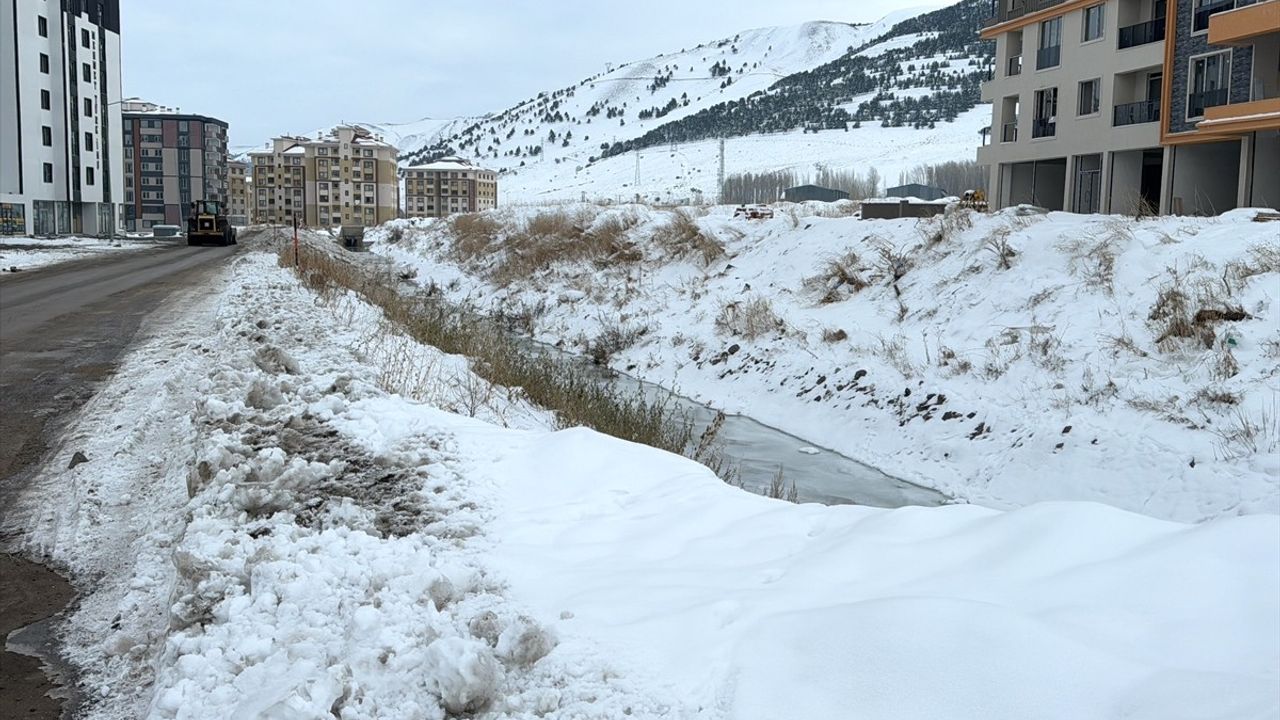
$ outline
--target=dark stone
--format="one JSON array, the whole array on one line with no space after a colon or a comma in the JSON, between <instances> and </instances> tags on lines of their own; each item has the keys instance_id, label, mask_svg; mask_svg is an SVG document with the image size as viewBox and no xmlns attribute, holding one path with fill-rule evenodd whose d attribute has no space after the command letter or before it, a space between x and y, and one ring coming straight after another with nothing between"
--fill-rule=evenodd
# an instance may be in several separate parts
<instances>
[{"instance_id":1,"label":"dark stone","mask_svg":"<svg viewBox=\"0 0 1280 720\"><path fill-rule=\"evenodd\" d=\"M1072 425L1068 425L1063 428L1062 433L1063 434L1069 434L1072 429Z\"/></svg>"},{"instance_id":2,"label":"dark stone","mask_svg":"<svg viewBox=\"0 0 1280 720\"><path fill-rule=\"evenodd\" d=\"M740 345L735 343L727 348L727 354L731 355L735 354L741 350Z\"/></svg>"},{"instance_id":3,"label":"dark stone","mask_svg":"<svg viewBox=\"0 0 1280 720\"><path fill-rule=\"evenodd\" d=\"M1062 450L1064 447L1065 443L1060 442L1058 443L1057 443L1055 447L1055 451Z\"/></svg>"},{"instance_id":4,"label":"dark stone","mask_svg":"<svg viewBox=\"0 0 1280 720\"><path fill-rule=\"evenodd\" d=\"M948 421L961 418L963 416L959 413L954 411L948 411L943 414L942 418L944 421Z\"/></svg>"},{"instance_id":5,"label":"dark stone","mask_svg":"<svg viewBox=\"0 0 1280 720\"><path fill-rule=\"evenodd\" d=\"M867 375L867 371L864 369L860 369L855 372L853 379L855 383L863 377Z\"/></svg>"},{"instance_id":6,"label":"dark stone","mask_svg":"<svg viewBox=\"0 0 1280 720\"><path fill-rule=\"evenodd\" d=\"M78 465L89 462L89 459L81 451L76 451L73 455L68 466L68 469L72 469Z\"/></svg>"}]
</instances>

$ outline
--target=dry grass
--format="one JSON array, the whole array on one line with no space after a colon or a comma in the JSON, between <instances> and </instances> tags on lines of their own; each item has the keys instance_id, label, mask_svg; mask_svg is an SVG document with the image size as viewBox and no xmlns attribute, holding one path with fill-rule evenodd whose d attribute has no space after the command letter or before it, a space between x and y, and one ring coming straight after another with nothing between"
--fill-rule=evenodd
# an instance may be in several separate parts
<instances>
[{"instance_id":1,"label":"dry grass","mask_svg":"<svg viewBox=\"0 0 1280 720\"><path fill-rule=\"evenodd\" d=\"M461 263L469 263L486 255L497 241L502 226L492 215L484 213L467 213L451 216L447 225L449 233L453 239L451 250L452 258Z\"/></svg>"},{"instance_id":2,"label":"dry grass","mask_svg":"<svg viewBox=\"0 0 1280 720\"><path fill-rule=\"evenodd\" d=\"M825 304L839 302L869 286L867 275L871 270L863 262L856 251L850 250L843 254L829 259L824 262L816 275L808 279L807 284L818 289L821 294L820 303Z\"/></svg>"},{"instance_id":3,"label":"dry grass","mask_svg":"<svg viewBox=\"0 0 1280 720\"><path fill-rule=\"evenodd\" d=\"M1216 425L1213 430L1218 439L1218 453L1224 459L1233 459L1274 452L1280 448L1280 430L1277 426L1277 414L1274 406L1270 411L1264 408L1255 416L1251 415L1242 408L1236 408L1225 424Z\"/></svg>"},{"instance_id":4,"label":"dry grass","mask_svg":"<svg viewBox=\"0 0 1280 720\"><path fill-rule=\"evenodd\" d=\"M1012 268L1012 260L1017 256L1017 252L1010 245L1008 240L1010 233L1008 228L999 228L984 240L984 249L993 255L999 268L1007 271Z\"/></svg>"},{"instance_id":5,"label":"dry grass","mask_svg":"<svg viewBox=\"0 0 1280 720\"><path fill-rule=\"evenodd\" d=\"M641 325L629 325L620 321L603 323L601 331L587 346L587 354L596 365L607 366L614 355L619 352L634 346L637 342L649 332L649 327Z\"/></svg>"},{"instance_id":6,"label":"dry grass","mask_svg":"<svg viewBox=\"0 0 1280 720\"><path fill-rule=\"evenodd\" d=\"M779 468L771 479L769 486L765 490L764 495L770 498L784 500L788 502L794 503L798 502L798 491L794 481L788 482L785 477L782 467Z\"/></svg>"},{"instance_id":7,"label":"dry grass","mask_svg":"<svg viewBox=\"0 0 1280 720\"><path fill-rule=\"evenodd\" d=\"M493 392L493 386L518 389L523 398L554 413L560 427L587 426L612 436L691 456L695 448L691 418L668 400L650 400L641 392L630 393L588 371L577 360L519 342L498 323L424 293L408 294L400 292L393 274L373 272L329 252L303 246L297 271L304 284L318 294L320 302L331 302L345 292L352 291L383 311L387 322L420 343L471 359L471 370L486 381L465 389L458 401L465 405L482 401ZM293 266L292 251L281 251L280 265Z\"/></svg>"},{"instance_id":8,"label":"dry grass","mask_svg":"<svg viewBox=\"0 0 1280 720\"><path fill-rule=\"evenodd\" d=\"M714 237L702 230L694 213L686 209L678 209L670 213L670 221L653 232L652 240L669 256L680 259L697 259L704 265L709 265L725 255L724 245Z\"/></svg>"},{"instance_id":9,"label":"dry grass","mask_svg":"<svg viewBox=\"0 0 1280 720\"><path fill-rule=\"evenodd\" d=\"M1230 282L1192 282L1186 273L1170 268L1168 279L1160 288L1148 316L1154 327L1157 347L1166 352L1175 350L1181 341L1193 340L1205 349L1213 348L1217 335L1216 327L1223 322L1237 322L1251 317L1239 305L1222 294L1230 291Z\"/></svg>"},{"instance_id":10,"label":"dry grass","mask_svg":"<svg viewBox=\"0 0 1280 720\"><path fill-rule=\"evenodd\" d=\"M822 340L827 343L832 343L841 342L847 340L849 336L845 330L837 328L828 328L823 331Z\"/></svg>"},{"instance_id":11,"label":"dry grass","mask_svg":"<svg viewBox=\"0 0 1280 720\"><path fill-rule=\"evenodd\" d=\"M717 329L732 336L751 340L764 335L783 331L784 324L774 311L770 301L761 295L748 300L739 302L730 302L723 305L715 323Z\"/></svg>"},{"instance_id":12,"label":"dry grass","mask_svg":"<svg viewBox=\"0 0 1280 720\"><path fill-rule=\"evenodd\" d=\"M1118 229L1108 234L1093 234L1059 243L1058 249L1068 256L1068 264L1070 272L1081 279L1086 286L1100 289L1110 295L1114 290L1114 277L1118 248L1121 241L1127 237L1125 229Z\"/></svg>"}]
</instances>

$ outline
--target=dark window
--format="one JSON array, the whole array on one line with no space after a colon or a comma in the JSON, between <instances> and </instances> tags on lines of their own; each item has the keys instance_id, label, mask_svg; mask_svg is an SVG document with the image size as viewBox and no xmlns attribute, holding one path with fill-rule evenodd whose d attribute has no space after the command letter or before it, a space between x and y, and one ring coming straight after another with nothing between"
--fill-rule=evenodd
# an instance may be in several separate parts
<instances>
[{"instance_id":1,"label":"dark window","mask_svg":"<svg viewBox=\"0 0 1280 720\"><path fill-rule=\"evenodd\" d=\"M1101 38L1104 31L1105 5L1096 5L1085 9L1083 17L1084 23L1082 37L1082 42L1087 42Z\"/></svg>"},{"instance_id":2,"label":"dark window","mask_svg":"<svg viewBox=\"0 0 1280 720\"><path fill-rule=\"evenodd\" d=\"M92 82L92 69L88 62L82 64L82 80L86 82Z\"/></svg>"},{"instance_id":3,"label":"dark window","mask_svg":"<svg viewBox=\"0 0 1280 720\"><path fill-rule=\"evenodd\" d=\"M45 183L53 183L54 179L53 165L50 163L43 163L43 179Z\"/></svg>"},{"instance_id":4,"label":"dark window","mask_svg":"<svg viewBox=\"0 0 1280 720\"><path fill-rule=\"evenodd\" d=\"M42 126L42 144L47 147L52 147L52 128L48 126Z\"/></svg>"},{"instance_id":5,"label":"dark window","mask_svg":"<svg viewBox=\"0 0 1280 720\"><path fill-rule=\"evenodd\" d=\"M95 184L95 170L91 167L86 168L85 180L86 184L91 186Z\"/></svg>"},{"instance_id":6,"label":"dark window","mask_svg":"<svg viewBox=\"0 0 1280 720\"><path fill-rule=\"evenodd\" d=\"M37 20L38 34L42 37L48 37L48 22L46 17L38 16Z\"/></svg>"},{"instance_id":7,"label":"dark window","mask_svg":"<svg viewBox=\"0 0 1280 720\"><path fill-rule=\"evenodd\" d=\"M88 152L92 152L94 148L94 142L92 133L88 132L85 132L84 149Z\"/></svg>"},{"instance_id":8,"label":"dark window","mask_svg":"<svg viewBox=\"0 0 1280 720\"><path fill-rule=\"evenodd\" d=\"M93 106L91 98L84 98L84 112L83 114L87 117L91 117L93 113Z\"/></svg>"},{"instance_id":9,"label":"dark window","mask_svg":"<svg viewBox=\"0 0 1280 720\"><path fill-rule=\"evenodd\" d=\"M1061 54L1061 28L1062 18L1058 17L1041 23L1040 28L1039 47L1037 55L1037 69L1044 69L1059 66Z\"/></svg>"},{"instance_id":10,"label":"dark window","mask_svg":"<svg viewBox=\"0 0 1280 720\"><path fill-rule=\"evenodd\" d=\"M1091 115L1100 112L1100 91L1101 89L1100 80L1094 79L1095 80L1084 81L1079 83L1078 116Z\"/></svg>"},{"instance_id":11,"label":"dark window","mask_svg":"<svg viewBox=\"0 0 1280 720\"><path fill-rule=\"evenodd\" d=\"M1057 87L1036 91L1035 98L1035 115L1032 134L1033 138L1052 137L1056 135L1057 93Z\"/></svg>"},{"instance_id":12,"label":"dark window","mask_svg":"<svg viewBox=\"0 0 1280 720\"><path fill-rule=\"evenodd\" d=\"M41 53L39 57L39 63L40 73L49 74L50 70L50 63L48 54Z\"/></svg>"},{"instance_id":13,"label":"dark window","mask_svg":"<svg viewBox=\"0 0 1280 720\"><path fill-rule=\"evenodd\" d=\"M51 95L50 91L46 89L42 89L40 92L41 102L41 109L46 110L51 110Z\"/></svg>"},{"instance_id":14,"label":"dark window","mask_svg":"<svg viewBox=\"0 0 1280 720\"><path fill-rule=\"evenodd\" d=\"M90 32L86 29L81 29L81 42L83 47L88 48L90 47Z\"/></svg>"}]
</instances>

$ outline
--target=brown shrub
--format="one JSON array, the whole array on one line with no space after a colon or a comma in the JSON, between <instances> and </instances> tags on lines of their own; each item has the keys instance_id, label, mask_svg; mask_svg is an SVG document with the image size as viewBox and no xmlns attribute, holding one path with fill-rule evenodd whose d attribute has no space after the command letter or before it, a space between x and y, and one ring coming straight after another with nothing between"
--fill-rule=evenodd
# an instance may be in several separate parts
<instances>
[{"instance_id":1,"label":"brown shrub","mask_svg":"<svg viewBox=\"0 0 1280 720\"><path fill-rule=\"evenodd\" d=\"M671 213L671 220L653 233L653 241L670 256L681 259L694 258L707 265L724 256L725 248L721 242L701 229L693 213L685 209L678 209Z\"/></svg>"}]
</instances>

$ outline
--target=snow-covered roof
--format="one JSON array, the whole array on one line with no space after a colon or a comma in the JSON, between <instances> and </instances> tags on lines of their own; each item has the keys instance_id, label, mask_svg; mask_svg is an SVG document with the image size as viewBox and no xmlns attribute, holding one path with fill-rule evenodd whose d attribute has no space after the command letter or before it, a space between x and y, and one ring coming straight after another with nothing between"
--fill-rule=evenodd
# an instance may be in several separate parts
<instances>
[{"instance_id":1,"label":"snow-covered roof","mask_svg":"<svg viewBox=\"0 0 1280 720\"><path fill-rule=\"evenodd\" d=\"M417 171L462 171L495 172L473 164L468 160L454 156L447 156L429 164L410 166L402 169Z\"/></svg>"},{"instance_id":2,"label":"snow-covered roof","mask_svg":"<svg viewBox=\"0 0 1280 720\"><path fill-rule=\"evenodd\" d=\"M291 147L283 152L282 154L289 155L300 155L305 154L306 150L304 145L299 144Z\"/></svg>"}]
</instances>

